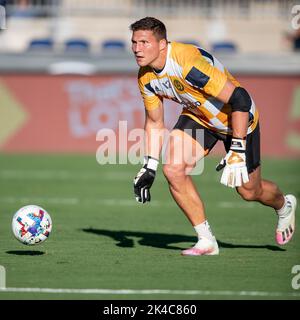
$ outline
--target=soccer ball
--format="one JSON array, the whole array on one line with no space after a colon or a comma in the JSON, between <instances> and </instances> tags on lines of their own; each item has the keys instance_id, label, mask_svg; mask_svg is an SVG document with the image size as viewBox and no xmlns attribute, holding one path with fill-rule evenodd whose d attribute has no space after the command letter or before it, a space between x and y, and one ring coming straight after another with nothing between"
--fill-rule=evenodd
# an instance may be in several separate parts
<instances>
[{"instance_id":1,"label":"soccer ball","mask_svg":"<svg viewBox=\"0 0 300 320\"><path fill-rule=\"evenodd\" d=\"M15 237L22 243L26 245L32 245L44 242L49 236L51 232L52 228L52 221L50 216L48 212L41 207L36 205L28 205L21 208L14 214L12 222L12 230Z\"/></svg>"}]
</instances>

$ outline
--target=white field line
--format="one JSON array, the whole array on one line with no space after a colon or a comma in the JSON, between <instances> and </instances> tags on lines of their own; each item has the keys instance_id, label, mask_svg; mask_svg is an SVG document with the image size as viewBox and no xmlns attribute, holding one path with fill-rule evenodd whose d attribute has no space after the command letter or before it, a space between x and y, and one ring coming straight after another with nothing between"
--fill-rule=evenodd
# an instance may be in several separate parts
<instances>
[{"instance_id":1,"label":"white field line","mask_svg":"<svg viewBox=\"0 0 300 320\"><path fill-rule=\"evenodd\" d=\"M44 204L61 205L81 205L90 204L108 206L119 206L123 207L138 206L139 204L133 199L116 199L112 198L106 199L81 199L74 197L67 198L63 197L24 197L0 196L0 203L7 203L11 204L20 203ZM221 201L217 203L217 207L224 208L249 209L253 208L256 204L249 202L239 202ZM149 206L160 207L171 207L176 206L174 202L152 200Z\"/></svg>"},{"instance_id":2,"label":"white field line","mask_svg":"<svg viewBox=\"0 0 300 320\"><path fill-rule=\"evenodd\" d=\"M63 170L24 170L4 169L0 171L0 179L7 180L41 180L52 181L58 180L62 181L75 180L95 180L99 182L103 180L114 181L133 181L135 173L122 172L118 171L103 172L91 171L79 171L79 172ZM215 176L211 178L206 177L202 177L202 182L208 180L217 182L219 178ZM159 181L166 181L165 177L161 174L162 175L157 175L156 180Z\"/></svg>"},{"instance_id":3,"label":"white field line","mask_svg":"<svg viewBox=\"0 0 300 320\"><path fill-rule=\"evenodd\" d=\"M124 181L133 180L132 176L126 172L105 172L101 173L93 171L81 171L79 172L63 170L12 170L0 170L0 178L8 180L21 180L25 179L32 180L90 180L98 180L102 179L115 181Z\"/></svg>"},{"instance_id":4,"label":"white field line","mask_svg":"<svg viewBox=\"0 0 300 320\"><path fill-rule=\"evenodd\" d=\"M165 294L174 295L188 295L211 296L234 296L239 297L243 296L262 297L300 297L300 292L278 292L256 291L234 291L226 290L222 291L206 290L174 290L152 289L137 290L131 289L73 289L51 288L17 288L0 288L0 292L14 292L29 293L27 292L36 293L50 293L83 294L100 294L123 295L128 295L132 294L139 295L149 295L158 294L167 295Z\"/></svg>"},{"instance_id":5,"label":"white field line","mask_svg":"<svg viewBox=\"0 0 300 320\"><path fill-rule=\"evenodd\" d=\"M90 181L99 181L100 184L103 180L110 181L133 181L134 173L130 174L127 172L104 172L86 171L76 172L61 170L53 171L55 170L0 170L0 179L5 180L13 180L48 181L75 181L79 180ZM165 178L161 175L156 178L157 181L165 181Z\"/></svg>"},{"instance_id":6,"label":"white field line","mask_svg":"<svg viewBox=\"0 0 300 320\"><path fill-rule=\"evenodd\" d=\"M251 208L255 207L256 204L253 202L246 202L241 200L241 202L225 201L221 201L218 203L217 204L218 207L225 208L238 208L236 209L243 208Z\"/></svg>"},{"instance_id":7,"label":"white field line","mask_svg":"<svg viewBox=\"0 0 300 320\"><path fill-rule=\"evenodd\" d=\"M23 203L30 204L28 203L35 204L43 204L64 205L78 205L81 201L77 198L69 198L49 197L13 197L7 196L9 197L0 197L0 202L12 204L19 203Z\"/></svg>"},{"instance_id":8,"label":"white field line","mask_svg":"<svg viewBox=\"0 0 300 320\"><path fill-rule=\"evenodd\" d=\"M55 170L49 170L37 169L29 170L7 169L2 169L0 172L0 178L8 180L21 180L25 179L34 180L93 180L126 181L130 181L133 180L134 173L129 173L125 171L114 171L112 170L108 172L86 171L82 171ZM213 175L207 176L199 175L200 179L200 184L201 182L210 181L219 182L219 175ZM285 175L285 176L280 178L280 179L290 183L299 183L299 179L297 175ZM161 181L165 181L164 175L158 175L156 180ZM196 174L195 178L195 180L197 176Z\"/></svg>"}]
</instances>

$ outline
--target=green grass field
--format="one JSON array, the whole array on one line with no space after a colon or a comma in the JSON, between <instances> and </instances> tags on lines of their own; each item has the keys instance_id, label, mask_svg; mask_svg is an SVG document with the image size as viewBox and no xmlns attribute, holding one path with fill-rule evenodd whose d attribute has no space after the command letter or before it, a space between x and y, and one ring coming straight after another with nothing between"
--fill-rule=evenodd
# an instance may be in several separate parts
<instances>
[{"instance_id":1,"label":"green grass field","mask_svg":"<svg viewBox=\"0 0 300 320\"><path fill-rule=\"evenodd\" d=\"M300 290L293 290L291 283L294 276L291 272L293 265L300 265L300 231L298 218L296 232L292 242L281 248L275 243L274 234L277 219L272 209L258 204L242 201L234 191L219 184L219 174L214 169L218 159L212 158L206 160L204 173L194 178L206 205L208 220L218 240L220 248L220 256L182 257L179 252L195 243L196 239L193 228L172 200L163 176L160 171L153 187L151 204L142 205L135 202L132 190L132 178L140 167L132 165L118 165L100 166L93 156L55 155L0 155L0 264L6 268L6 290L0 290L0 299L300 299ZM11 233L11 220L15 211L26 204L39 204L52 215L53 230L49 239L41 245L26 246L18 242ZM299 160L263 160L263 174L266 179L276 181L284 193L292 193L300 199L300 170ZM70 291L37 292L39 288L62 289L75 289ZM114 291L84 291L80 289L110 289ZM130 293L116 290L131 289Z\"/></svg>"}]
</instances>

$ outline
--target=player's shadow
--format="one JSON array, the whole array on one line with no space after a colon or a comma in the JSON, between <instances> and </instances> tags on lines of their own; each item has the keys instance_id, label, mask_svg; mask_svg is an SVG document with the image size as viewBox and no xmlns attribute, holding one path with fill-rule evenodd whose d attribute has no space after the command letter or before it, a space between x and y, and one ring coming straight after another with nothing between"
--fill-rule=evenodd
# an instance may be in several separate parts
<instances>
[{"instance_id":1,"label":"player's shadow","mask_svg":"<svg viewBox=\"0 0 300 320\"><path fill-rule=\"evenodd\" d=\"M6 251L7 254L20 255L26 255L33 256L42 255L46 253L42 251L25 250L9 250L11 251Z\"/></svg>"},{"instance_id":2,"label":"player's shadow","mask_svg":"<svg viewBox=\"0 0 300 320\"><path fill-rule=\"evenodd\" d=\"M140 239L136 241L140 244L140 245L166 249L176 250L180 250L185 249L174 244L190 242L192 246L196 240L196 236L189 236L176 234L154 233L146 232L124 231L115 231L99 229L88 228L86 229L82 229L82 231L102 236L106 236L111 238L117 242L116 245L120 247L130 248L134 248L134 241L132 237ZM278 246L270 245L252 245L234 244L228 243L218 240L219 247L227 249L241 248L258 249L265 249L273 251L286 251Z\"/></svg>"}]
</instances>

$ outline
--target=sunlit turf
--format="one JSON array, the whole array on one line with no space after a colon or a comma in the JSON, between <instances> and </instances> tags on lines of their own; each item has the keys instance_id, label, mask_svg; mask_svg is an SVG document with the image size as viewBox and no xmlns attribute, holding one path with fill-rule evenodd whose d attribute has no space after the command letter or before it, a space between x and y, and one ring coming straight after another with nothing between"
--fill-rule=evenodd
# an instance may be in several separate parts
<instances>
[{"instance_id":1,"label":"sunlit turf","mask_svg":"<svg viewBox=\"0 0 300 320\"><path fill-rule=\"evenodd\" d=\"M291 283L294 276L291 272L293 266L300 263L300 234L298 229L291 243L281 248L275 242L274 236L276 217L272 209L256 203L242 201L234 190L222 186L219 182L220 174L214 170L218 158L206 158L203 175L194 176L194 180L205 203L208 219L220 245L220 256L184 257L180 255L181 250L192 245L196 239L193 228L172 199L161 170L152 188L152 203L143 205L136 203L133 195L132 180L140 166L134 165L99 165L93 155L0 155L0 264L6 268L6 284L7 288L136 289L197 290L202 293L191 295L175 294L121 295L68 293L0 292L0 299L192 299L213 299L274 298L287 299L300 298L292 295L299 292L293 289ZM11 220L14 212L26 204L39 204L49 212L53 220L53 232L44 244L33 246L25 246L17 241L11 233ZM262 168L264 178L277 182L284 193L292 193L300 200L300 170L299 160L276 160L264 159ZM265 296L242 296L241 291L270 293Z\"/></svg>"}]
</instances>

